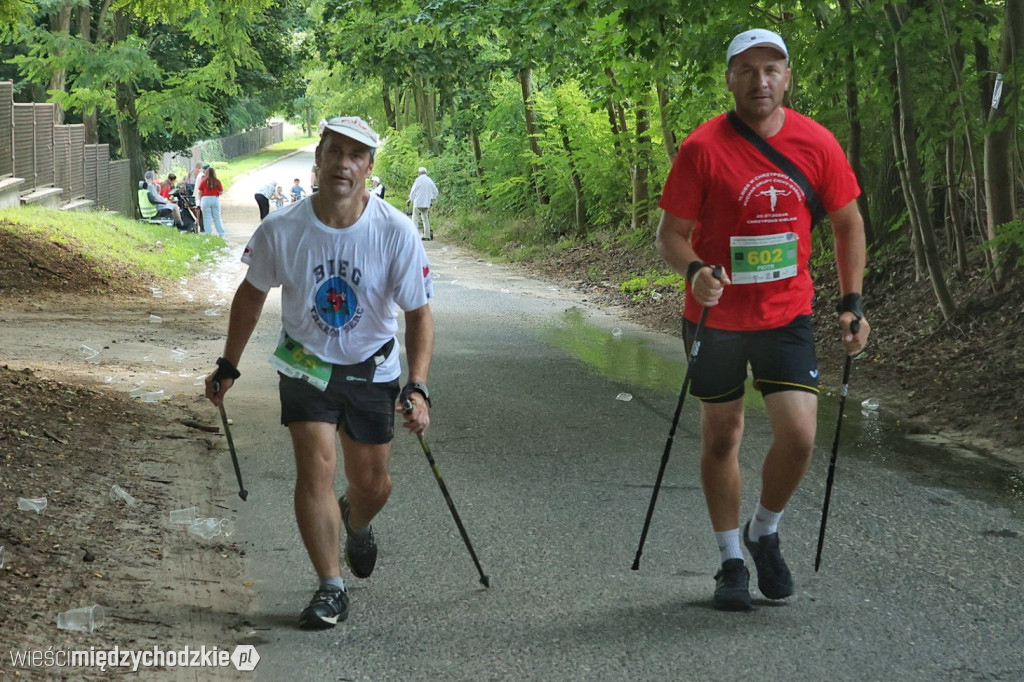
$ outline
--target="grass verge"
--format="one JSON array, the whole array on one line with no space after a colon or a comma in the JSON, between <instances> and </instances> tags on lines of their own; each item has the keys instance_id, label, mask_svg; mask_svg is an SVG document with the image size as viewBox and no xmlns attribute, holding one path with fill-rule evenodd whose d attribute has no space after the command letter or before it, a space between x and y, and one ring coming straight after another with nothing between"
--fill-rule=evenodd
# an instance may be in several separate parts
<instances>
[{"instance_id":1,"label":"grass verge","mask_svg":"<svg viewBox=\"0 0 1024 682\"><path fill-rule=\"evenodd\" d=\"M101 269L108 263L121 263L140 274L148 274L162 278L176 278L189 275L201 262L210 260L227 244L222 238L187 233L183 234L172 228L140 222L115 214L89 211L71 212L34 207L18 207L0 210L0 228L16 234L21 233L40 236L56 244L78 244L81 251Z\"/></svg>"}]
</instances>

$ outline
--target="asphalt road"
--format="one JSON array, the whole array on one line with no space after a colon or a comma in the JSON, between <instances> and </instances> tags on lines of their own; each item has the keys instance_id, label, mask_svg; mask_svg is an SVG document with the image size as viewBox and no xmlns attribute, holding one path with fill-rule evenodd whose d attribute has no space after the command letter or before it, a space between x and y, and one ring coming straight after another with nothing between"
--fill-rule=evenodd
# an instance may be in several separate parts
<instances>
[{"instance_id":1,"label":"asphalt road","mask_svg":"<svg viewBox=\"0 0 1024 682\"><path fill-rule=\"evenodd\" d=\"M769 603L754 590L756 611L740 614L715 612L710 603L718 561L698 479L696 402L687 400L639 571L630 570L683 375L680 341L644 331L584 302L582 296L486 263L439 241L426 244L437 279L433 310L438 335L430 382L434 404L428 441L492 587L484 589L416 439L403 432L394 441L392 499L374 524L381 558L368 581L346 576L351 598L349 620L333 630L314 633L297 630L296 619L317 584L295 527L292 506L294 468L287 431L278 424L276 381L266 360L278 338L279 303L272 297L243 360L244 377L228 398L249 499L241 508L235 540L244 546L256 598L247 617L260 658L257 679L348 680L1024 680L1024 649L1021 558L1024 553L1024 487L1021 476L975 455L907 441L884 410L861 415L859 404L870 393L851 381L823 565L815 574L813 562L837 407L833 396L822 400L816 460L781 522L782 547L797 580L796 594L784 603ZM745 516L753 510L769 429L762 405L751 399L742 458ZM303 152L253 176L250 183L307 176L312 156ZM235 257L256 224L256 204L252 200L253 225L228 224ZM224 283L235 283L245 270L229 262L223 266ZM244 179L232 191L233 196L252 197Z\"/></svg>"}]
</instances>

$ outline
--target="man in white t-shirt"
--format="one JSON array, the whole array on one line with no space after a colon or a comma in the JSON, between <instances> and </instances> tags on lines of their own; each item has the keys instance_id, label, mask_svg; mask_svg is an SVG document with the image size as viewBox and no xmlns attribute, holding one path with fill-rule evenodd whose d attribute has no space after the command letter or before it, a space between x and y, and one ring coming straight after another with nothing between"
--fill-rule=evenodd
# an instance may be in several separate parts
<instances>
[{"instance_id":1,"label":"man in white t-shirt","mask_svg":"<svg viewBox=\"0 0 1024 682\"><path fill-rule=\"evenodd\" d=\"M428 175L426 167L419 167L418 175L411 188L407 204L412 204L413 210L413 221L417 228L422 230L422 240L432 240L432 234L429 213L432 202L438 195L438 189L432 180Z\"/></svg>"},{"instance_id":2,"label":"man in white t-shirt","mask_svg":"<svg viewBox=\"0 0 1024 682\"><path fill-rule=\"evenodd\" d=\"M429 427L429 394L426 384L433 348L433 324L429 301L434 292L428 261L415 229L404 214L366 190L366 180L372 170L378 135L359 117L334 117L326 122L315 156L320 170L320 190L306 201L290 204L266 217L251 238L241 258L249 269L233 300L224 352L207 381L207 397L217 406L240 375L236 367L259 318L270 288L281 286L282 336L270 363L280 371L281 420L291 433L296 461L295 510L300 533L320 582L311 603L300 613L300 626L311 629L328 629L347 617L348 597L341 574L339 534L345 527L345 560L355 577L367 578L374 568L377 551L370 523L388 500L392 485L388 467L396 411L403 414L405 428L420 435ZM409 381L400 389L401 369L397 339L399 307L404 312ZM339 437L348 485L345 494L336 500L334 486ZM407 402L413 406L407 414L402 408Z\"/></svg>"}]
</instances>

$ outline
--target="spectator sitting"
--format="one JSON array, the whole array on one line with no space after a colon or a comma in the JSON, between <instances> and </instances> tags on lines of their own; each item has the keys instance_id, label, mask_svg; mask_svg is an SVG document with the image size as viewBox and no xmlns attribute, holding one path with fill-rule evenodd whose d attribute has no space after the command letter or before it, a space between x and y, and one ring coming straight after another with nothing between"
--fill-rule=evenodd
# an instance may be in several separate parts
<instances>
[{"instance_id":1,"label":"spectator sitting","mask_svg":"<svg viewBox=\"0 0 1024 682\"><path fill-rule=\"evenodd\" d=\"M170 172L164 180L159 183L159 194L165 198L170 199L171 192L175 187L176 179L176 175Z\"/></svg>"},{"instance_id":2,"label":"spectator sitting","mask_svg":"<svg viewBox=\"0 0 1024 682\"><path fill-rule=\"evenodd\" d=\"M158 216L165 216L170 215L174 222L175 227L182 227L182 223L180 211L177 205L173 202L161 195L158 187L155 183L155 173L152 171L146 171L144 177L149 200L157 208Z\"/></svg>"},{"instance_id":3,"label":"spectator sitting","mask_svg":"<svg viewBox=\"0 0 1024 682\"><path fill-rule=\"evenodd\" d=\"M291 201L294 202L298 201L303 198L306 194L305 190L301 186L299 178L295 178L291 190Z\"/></svg>"}]
</instances>

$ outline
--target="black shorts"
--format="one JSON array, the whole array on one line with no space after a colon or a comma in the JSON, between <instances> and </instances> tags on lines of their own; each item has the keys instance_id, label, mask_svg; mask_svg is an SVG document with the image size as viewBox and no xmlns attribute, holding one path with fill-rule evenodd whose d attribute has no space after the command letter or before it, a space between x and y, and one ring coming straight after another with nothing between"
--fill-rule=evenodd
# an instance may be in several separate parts
<instances>
[{"instance_id":1,"label":"black shorts","mask_svg":"<svg viewBox=\"0 0 1024 682\"><path fill-rule=\"evenodd\" d=\"M720 403L736 400L744 395L748 362L753 372L753 387L764 395L780 391L797 390L818 393L818 374L811 315L799 316L785 326L764 331L736 332L703 327L698 354L690 371L691 377L690 394L705 402ZM686 346L690 348L697 325L686 320Z\"/></svg>"},{"instance_id":2,"label":"black shorts","mask_svg":"<svg viewBox=\"0 0 1024 682\"><path fill-rule=\"evenodd\" d=\"M385 444L391 442L394 437L395 407L400 391L399 380L382 383L354 383L332 378L326 390L322 391L303 380L280 375L279 389L281 404L281 423L286 426L290 423L303 421L331 423L344 428L347 435L357 442L368 444Z\"/></svg>"}]
</instances>

